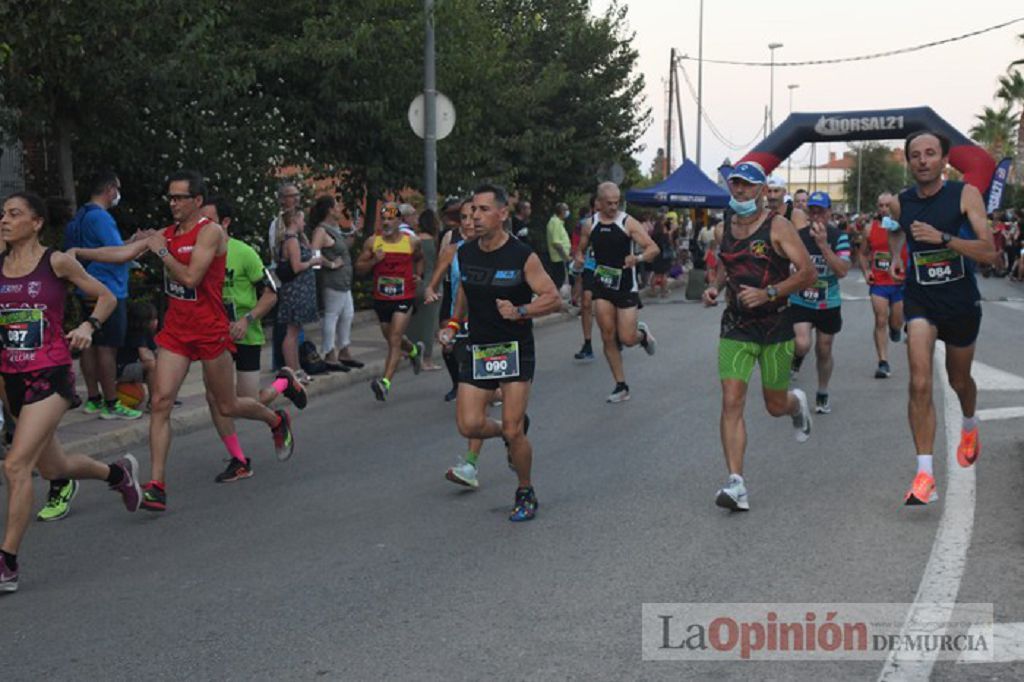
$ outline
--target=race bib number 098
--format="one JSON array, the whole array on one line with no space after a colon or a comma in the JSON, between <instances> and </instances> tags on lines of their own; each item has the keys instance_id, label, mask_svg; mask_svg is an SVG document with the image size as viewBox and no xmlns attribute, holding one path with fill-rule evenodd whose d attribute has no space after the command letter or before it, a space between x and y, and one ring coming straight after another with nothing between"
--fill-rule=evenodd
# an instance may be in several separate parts
<instances>
[{"instance_id":1,"label":"race bib number 098","mask_svg":"<svg viewBox=\"0 0 1024 682\"><path fill-rule=\"evenodd\" d=\"M472 345L473 371L473 380L495 380L519 377L519 345L517 341L507 343Z\"/></svg>"}]
</instances>

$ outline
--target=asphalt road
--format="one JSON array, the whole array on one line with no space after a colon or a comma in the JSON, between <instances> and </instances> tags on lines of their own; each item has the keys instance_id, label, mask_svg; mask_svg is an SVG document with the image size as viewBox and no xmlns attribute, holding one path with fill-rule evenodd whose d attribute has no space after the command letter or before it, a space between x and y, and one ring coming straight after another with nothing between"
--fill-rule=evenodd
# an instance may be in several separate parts
<instances>
[{"instance_id":1,"label":"asphalt road","mask_svg":"<svg viewBox=\"0 0 1024 682\"><path fill-rule=\"evenodd\" d=\"M660 343L656 358L627 350L626 367L633 400L617 406L603 402L613 385L603 359L585 366L571 362L581 334L575 321L538 330L538 374L531 401L539 516L529 525L507 522L515 485L499 441L486 444L481 460L481 490L468 492L443 480L444 471L463 450L450 405L442 402L446 373L400 374L387 404L378 404L365 384L319 399L296 419L297 453L289 463L276 462L266 429L246 426L241 435L257 474L245 482L215 485L224 454L212 429L176 438L171 455L167 514L127 514L102 484L83 485L69 518L51 525L34 524L21 551L22 583L19 593L0 598L0 661L4 679L344 679L348 680L507 679L876 679L884 662L743 663L644 662L641 655L641 605L646 602L913 602L942 516L943 502L910 510L900 505L914 470L914 454L906 422L906 361L902 346L893 351L894 378L875 381L868 302L855 299L844 304L845 327L837 342L832 415L818 417L810 443L797 445L788 420L771 420L753 390L747 411L750 442L746 469L752 512L730 515L712 504L725 475L718 435L717 327L720 314L678 298L643 310ZM1020 418L984 424L973 530L958 601L995 603L996 622L1024 622L1024 505ZM994 369L1024 373L1019 358L1021 303L987 304L978 358ZM1021 679L1024 663L936 663L932 679ZM989 391L982 386L980 408L1024 406L1024 390ZM984 281L986 296L1024 295L1004 281ZM941 424L936 465L941 494L946 476L944 431ZM809 360L797 382L812 394L813 361ZM854 272L843 288L855 297L867 294ZM135 450L147 473L145 447Z\"/></svg>"}]
</instances>

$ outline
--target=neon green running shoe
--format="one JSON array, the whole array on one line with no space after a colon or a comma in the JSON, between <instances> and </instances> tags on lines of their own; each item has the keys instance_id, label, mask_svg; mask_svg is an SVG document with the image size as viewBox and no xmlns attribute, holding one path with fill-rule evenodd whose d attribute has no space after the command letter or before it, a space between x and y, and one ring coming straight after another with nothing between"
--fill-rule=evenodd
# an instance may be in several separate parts
<instances>
[{"instance_id":1,"label":"neon green running shoe","mask_svg":"<svg viewBox=\"0 0 1024 682\"><path fill-rule=\"evenodd\" d=\"M49 496L45 506L41 509L37 515L37 520L45 522L54 521L61 519L68 515L71 509L70 504L77 492L78 488L78 482L72 478L68 483L61 487L56 489L51 486Z\"/></svg>"},{"instance_id":2,"label":"neon green running shoe","mask_svg":"<svg viewBox=\"0 0 1024 682\"><path fill-rule=\"evenodd\" d=\"M99 415L101 419L110 420L116 419L127 420L135 420L140 418L144 415L142 411L126 407L119 400L115 403L113 408L109 408L104 405L102 411Z\"/></svg>"},{"instance_id":3,"label":"neon green running shoe","mask_svg":"<svg viewBox=\"0 0 1024 682\"><path fill-rule=\"evenodd\" d=\"M104 404L102 399L94 401L92 400L86 400L83 406L83 410L85 414L93 415L97 415L101 414L104 408Z\"/></svg>"}]
</instances>

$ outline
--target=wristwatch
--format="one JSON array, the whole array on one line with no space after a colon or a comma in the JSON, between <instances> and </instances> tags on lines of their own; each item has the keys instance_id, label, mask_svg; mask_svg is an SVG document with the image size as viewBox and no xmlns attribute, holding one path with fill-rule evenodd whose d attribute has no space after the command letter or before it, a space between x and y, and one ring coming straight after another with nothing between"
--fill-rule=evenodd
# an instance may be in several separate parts
<instances>
[{"instance_id":1,"label":"wristwatch","mask_svg":"<svg viewBox=\"0 0 1024 682\"><path fill-rule=\"evenodd\" d=\"M248 323L253 323L256 321L254 317L251 312L247 312L244 316Z\"/></svg>"},{"instance_id":2,"label":"wristwatch","mask_svg":"<svg viewBox=\"0 0 1024 682\"><path fill-rule=\"evenodd\" d=\"M160 259L162 259L166 257L169 253L168 249L166 247L162 247L162 248L158 250L157 254Z\"/></svg>"},{"instance_id":3,"label":"wristwatch","mask_svg":"<svg viewBox=\"0 0 1024 682\"><path fill-rule=\"evenodd\" d=\"M951 234L943 232L941 235L941 241L943 245L949 245L953 237Z\"/></svg>"},{"instance_id":4,"label":"wristwatch","mask_svg":"<svg viewBox=\"0 0 1024 682\"><path fill-rule=\"evenodd\" d=\"M779 294L777 287L770 285L766 287L765 291L768 296L769 302L774 302L777 298Z\"/></svg>"},{"instance_id":5,"label":"wristwatch","mask_svg":"<svg viewBox=\"0 0 1024 682\"><path fill-rule=\"evenodd\" d=\"M516 308L516 310L520 318L525 318L528 316L527 307L526 305L521 305Z\"/></svg>"},{"instance_id":6,"label":"wristwatch","mask_svg":"<svg viewBox=\"0 0 1024 682\"><path fill-rule=\"evenodd\" d=\"M85 320L94 328L94 332L98 332L102 328L102 324L96 317L90 316Z\"/></svg>"}]
</instances>

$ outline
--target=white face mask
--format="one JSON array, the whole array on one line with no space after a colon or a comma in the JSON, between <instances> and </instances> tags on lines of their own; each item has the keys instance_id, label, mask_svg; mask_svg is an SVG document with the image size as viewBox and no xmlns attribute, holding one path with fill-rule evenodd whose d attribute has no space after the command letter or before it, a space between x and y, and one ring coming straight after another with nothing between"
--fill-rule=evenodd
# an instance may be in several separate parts
<instances>
[{"instance_id":1,"label":"white face mask","mask_svg":"<svg viewBox=\"0 0 1024 682\"><path fill-rule=\"evenodd\" d=\"M111 202L111 208L118 206L121 200L122 196L119 190L117 190L113 199Z\"/></svg>"}]
</instances>

